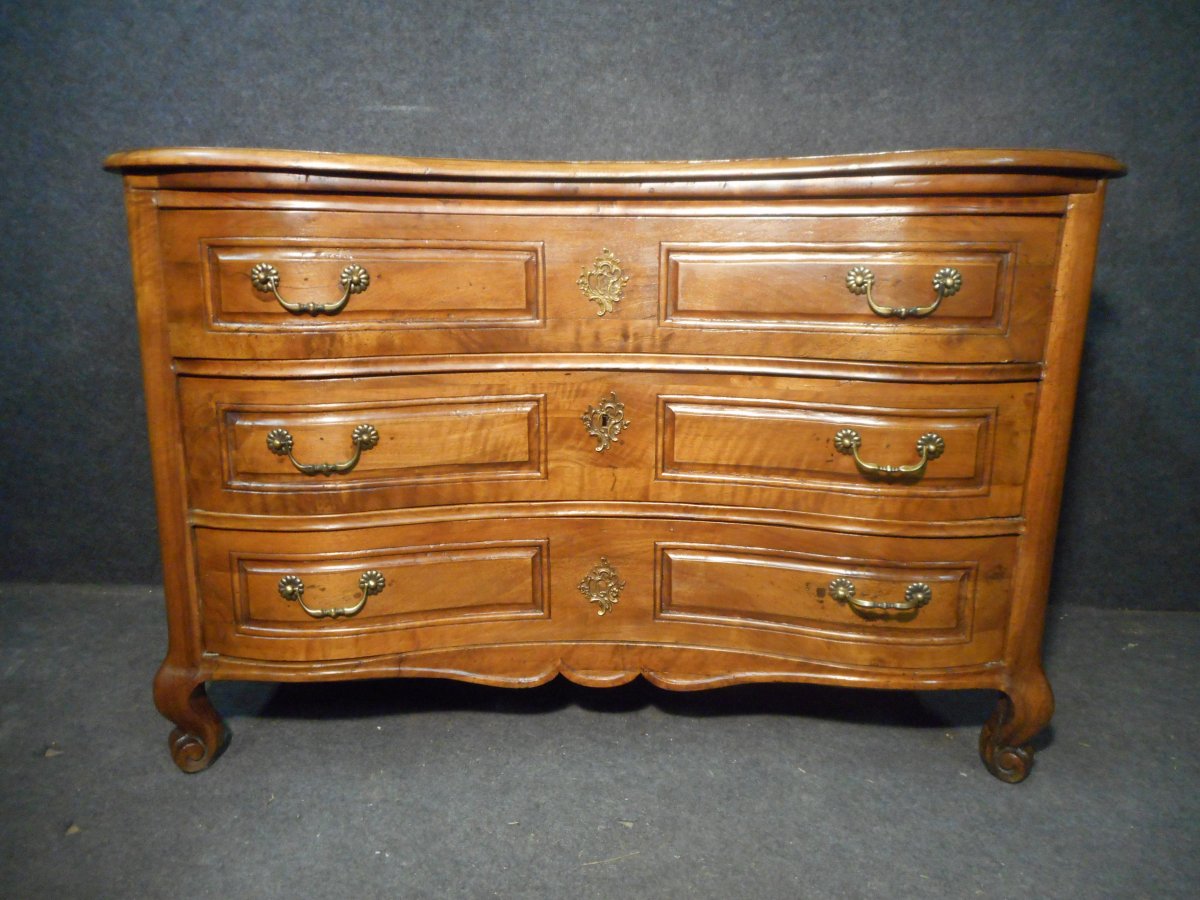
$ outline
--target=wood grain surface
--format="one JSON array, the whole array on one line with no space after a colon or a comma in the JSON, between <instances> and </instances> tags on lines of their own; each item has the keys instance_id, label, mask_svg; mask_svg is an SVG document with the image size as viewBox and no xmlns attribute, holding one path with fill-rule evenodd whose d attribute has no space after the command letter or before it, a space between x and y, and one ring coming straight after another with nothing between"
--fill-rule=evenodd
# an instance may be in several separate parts
<instances>
[{"instance_id":1,"label":"wood grain surface","mask_svg":"<svg viewBox=\"0 0 1200 900\"><path fill-rule=\"evenodd\" d=\"M587 685L618 685L641 675L662 686L687 690L743 681L796 680L868 687L997 689L1001 700L981 736L981 758L999 779L1021 781L1033 762L1029 742L1050 718L1054 701L1041 666L1041 631L1105 180L1124 172L1111 158L1074 152L954 150L806 159L660 163L513 163L186 148L117 153L106 164L125 175L168 612L168 652L154 687L157 706L174 724L170 753L185 772L208 767L229 738L203 687L212 678L304 680L433 675L507 686L537 685L559 674ZM339 299L342 269L354 263L368 271L371 284L335 313L292 313L250 281L253 266L274 265L285 301L319 305ZM882 316L846 286L851 268L870 268L876 304L908 308L931 304L935 272L956 268L963 286L928 315ZM606 250L618 269L607 311L585 295ZM945 451L910 476L869 471L918 463L917 438L935 432ZM607 448L590 430L612 422L594 413L608 397L622 405L625 427ZM859 433L859 464L833 441L843 428ZM362 424L375 427L379 442L356 451L351 435ZM266 439L282 428L290 435L290 459ZM383 590L366 593L358 581L368 571L383 577ZM305 474L316 463L343 464L344 471ZM302 583L305 610L280 579ZM831 587L840 578L854 584L853 601Z\"/></svg>"}]
</instances>

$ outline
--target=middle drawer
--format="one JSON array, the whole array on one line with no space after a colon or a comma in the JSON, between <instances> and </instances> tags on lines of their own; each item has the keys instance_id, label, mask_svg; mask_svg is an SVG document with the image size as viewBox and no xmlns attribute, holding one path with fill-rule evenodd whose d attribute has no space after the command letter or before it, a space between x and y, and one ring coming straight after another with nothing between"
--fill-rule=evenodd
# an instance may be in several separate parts
<instances>
[{"instance_id":1,"label":"middle drawer","mask_svg":"<svg viewBox=\"0 0 1200 900\"><path fill-rule=\"evenodd\" d=\"M669 373L523 371L498 373L385 376L317 380L184 377L179 382L191 506L208 511L268 515L335 515L398 508L495 502L612 501L718 505L894 520L943 521L1020 515L1037 385L1029 382L944 384L850 381L843 379Z\"/></svg>"}]
</instances>

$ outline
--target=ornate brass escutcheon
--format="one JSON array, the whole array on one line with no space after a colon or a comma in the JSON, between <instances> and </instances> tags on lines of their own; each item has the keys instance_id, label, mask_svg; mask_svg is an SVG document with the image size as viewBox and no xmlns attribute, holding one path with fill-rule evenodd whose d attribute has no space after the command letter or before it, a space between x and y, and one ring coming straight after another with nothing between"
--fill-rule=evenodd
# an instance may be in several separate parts
<instances>
[{"instance_id":1,"label":"ornate brass escutcheon","mask_svg":"<svg viewBox=\"0 0 1200 900\"><path fill-rule=\"evenodd\" d=\"M258 263L250 270L249 277L255 290L265 293L273 293L280 305L286 310L294 314L331 315L338 313L345 307L350 295L365 292L370 284L370 277L367 271L360 266L353 264L346 266L341 272L339 283L343 290L341 298L334 302L322 304L312 303L299 303L287 301L279 294L280 274L276 267L268 263Z\"/></svg>"},{"instance_id":2,"label":"ornate brass escutcheon","mask_svg":"<svg viewBox=\"0 0 1200 900\"><path fill-rule=\"evenodd\" d=\"M358 584L361 595L356 605L345 607L318 609L307 606L303 601L304 585L302 579L295 575L286 575L278 582L278 592L284 600L297 602L306 613L315 618L325 618L350 617L355 615L363 609L367 600L371 596L381 593L386 586L386 580L383 574L376 570L367 570L361 575Z\"/></svg>"},{"instance_id":3,"label":"ornate brass escutcheon","mask_svg":"<svg viewBox=\"0 0 1200 900\"><path fill-rule=\"evenodd\" d=\"M363 452L371 450L379 443L379 433L371 424L361 424L352 431L351 439L355 449L352 458L340 463L323 463L305 464L296 460L292 453L294 442L292 435L286 429L276 428L267 434L266 443L271 452L279 456L287 456L298 471L306 475L320 475L341 474L353 470L358 463Z\"/></svg>"},{"instance_id":4,"label":"ornate brass escutcheon","mask_svg":"<svg viewBox=\"0 0 1200 900\"><path fill-rule=\"evenodd\" d=\"M598 606L597 615L602 616L610 612L615 604L619 601L620 593L627 584L620 579L616 570L609 562L606 557L602 557L597 565L593 567L578 585L578 589L590 602Z\"/></svg>"},{"instance_id":5,"label":"ornate brass escutcheon","mask_svg":"<svg viewBox=\"0 0 1200 900\"><path fill-rule=\"evenodd\" d=\"M848 271L846 278L846 286L851 293L857 295L865 295L870 309L879 316L901 318L929 316L938 308L942 300L957 293L961 288L963 279L958 269L948 267L938 270L933 277L932 282L935 293L935 300L927 306L909 307L891 307L878 304L874 301L873 292L875 276L872 270L865 266L855 266Z\"/></svg>"},{"instance_id":6,"label":"ornate brass escutcheon","mask_svg":"<svg viewBox=\"0 0 1200 900\"><path fill-rule=\"evenodd\" d=\"M628 428L631 422L625 418L624 404L619 401L614 391L606 398L602 398L595 407L591 406L580 416L589 435L597 439L596 452L602 452L609 448L612 443L618 442L620 433Z\"/></svg>"},{"instance_id":7,"label":"ornate brass escutcheon","mask_svg":"<svg viewBox=\"0 0 1200 900\"><path fill-rule=\"evenodd\" d=\"M917 463L897 466L868 463L859 456L858 449L863 441L856 430L849 428L838 430L834 437L834 446L838 452L848 455L853 455L856 466L864 475L886 478L918 478L922 476L930 460L936 459L943 454L945 447L944 439L937 433L927 433L918 438L915 446L921 458Z\"/></svg>"},{"instance_id":8,"label":"ornate brass escutcheon","mask_svg":"<svg viewBox=\"0 0 1200 900\"><path fill-rule=\"evenodd\" d=\"M590 269L582 269L577 285L588 300L598 305L597 316L603 316L615 309L615 304L622 299L624 286L630 281L629 276L623 274L619 261L608 248L604 248Z\"/></svg>"},{"instance_id":9,"label":"ornate brass escutcheon","mask_svg":"<svg viewBox=\"0 0 1200 900\"><path fill-rule=\"evenodd\" d=\"M841 577L832 580L828 586L829 595L836 601L846 603L858 612L873 613L896 612L907 612L914 611L929 603L932 597L932 590L928 584L921 582L912 583L906 588L904 602L888 602L867 600L856 597L857 588L849 578Z\"/></svg>"}]
</instances>

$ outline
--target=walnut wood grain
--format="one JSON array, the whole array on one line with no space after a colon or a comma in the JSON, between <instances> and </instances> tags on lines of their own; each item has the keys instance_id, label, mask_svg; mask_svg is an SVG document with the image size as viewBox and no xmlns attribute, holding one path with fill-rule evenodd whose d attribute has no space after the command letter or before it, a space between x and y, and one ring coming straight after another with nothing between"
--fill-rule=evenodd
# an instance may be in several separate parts
<instances>
[{"instance_id":1,"label":"walnut wood grain","mask_svg":"<svg viewBox=\"0 0 1200 900\"><path fill-rule=\"evenodd\" d=\"M865 687L910 690L959 689L1000 689L1004 673L995 666L897 670L733 650L716 651L670 643L628 643L530 642L421 651L349 659L297 662L246 659L213 655L206 660L203 675L210 680L248 680L285 682L334 681L397 677L444 678L504 688L528 688L542 685L560 676L587 687L606 687L626 684L640 676L664 689L686 691L760 682L803 682L845 687Z\"/></svg>"},{"instance_id":2,"label":"walnut wood grain","mask_svg":"<svg viewBox=\"0 0 1200 900\"><path fill-rule=\"evenodd\" d=\"M159 668L154 684L154 699L159 712L176 725L168 737L168 748L173 761L183 772L196 773L210 766L228 745L231 734L207 697L204 680L197 669L182 669L167 661Z\"/></svg>"},{"instance_id":3,"label":"walnut wood grain","mask_svg":"<svg viewBox=\"0 0 1200 900\"><path fill-rule=\"evenodd\" d=\"M179 390L191 504L200 510L261 515L341 514L444 504L608 500L615 497L657 503L699 502L866 518L946 521L1020 515L1032 416L1038 390L1036 384L863 384L836 380L745 376L733 384L724 376L663 373L596 373L582 369L568 372L509 372L486 375L403 376L354 379L179 379ZM887 462L911 462L917 437L933 431L945 437L947 449L920 479L882 480L866 477L834 445L835 433L848 426L861 432L867 453ZM273 428L286 428L295 440L296 452L316 462L349 454L351 432L360 422L375 425L381 438L350 473L314 477L300 474L289 458L269 452L265 439ZM599 456L580 419L585 408L615 391L634 422L611 449Z\"/></svg>"},{"instance_id":4,"label":"walnut wood grain","mask_svg":"<svg viewBox=\"0 0 1200 900\"><path fill-rule=\"evenodd\" d=\"M261 209L168 209L161 212L163 271L173 298L168 310L173 354L193 358L325 358L486 353L638 352L686 355L739 355L950 363L1041 361L1047 328L1060 220L1053 216L842 215L685 218L647 215L611 216L437 214L409 213L402 202L378 198L371 211L315 213L296 200L267 200ZM882 295L907 306L931 299L930 277L943 266L962 266L965 287L927 319L881 319L845 287L846 273L857 264L874 268ZM249 269L262 261L277 266L286 290L302 302L327 300L340 267L352 262L376 272L376 280L336 315L293 315L250 284ZM618 310L600 319L575 285L582 271L610 244L629 280ZM422 246L439 255L436 265L415 255Z\"/></svg>"},{"instance_id":5,"label":"walnut wood grain","mask_svg":"<svg viewBox=\"0 0 1200 900\"><path fill-rule=\"evenodd\" d=\"M369 181L352 181L349 191L336 191L336 185L319 176L307 176L314 189L288 199L251 180L262 177L261 173L243 173L250 181L237 190L217 192L177 189L161 185L159 177L128 174L125 179L128 189L153 191L160 209L211 209L302 208L324 212L373 212L382 208L434 214L611 215L610 198L590 196L588 184L574 185L570 193L523 197L517 210L509 198L368 191ZM671 198L638 197L638 214L659 217L910 215L961 215L1000 214L1061 216L1066 212L1068 194L984 194L918 195L910 191L897 195L848 195L777 197L758 192L739 198L690 198L686 204Z\"/></svg>"},{"instance_id":6,"label":"walnut wood grain","mask_svg":"<svg viewBox=\"0 0 1200 900\"><path fill-rule=\"evenodd\" d=\"M990 771L1005 781L1016 782L1027 777L1034 753L1028 743L1048 722L1053 711L1053 696L1042 667L1042 644L1054 546L1081 358L1105 188L1102 181L1094 192L1071 197L1063 230L1063 247L1055 288L1055 312L1048 338L1045 376L1036 417L1026 505L1027 528L1016 568L1005 665L1007 680L996 711L981 735L981 754Z\"/></svg>"},{"instance_id":7,"label":"walnut wood grain","mask_svg":"<svg viewBox=\"0 0 1200 900\"><path fill-rule=\"evenodd\" d=\"M519 642L558 643L663 644L751 652L779 658L804 659L896 670L977 667L998 662L1002 654L1016 538L922 539L834 534L822 531L743 524L573 516L556 516L333 530L315 534L195 529L206 647L222 655L247 659L312 661ZM366 568L382 571L389 586L352 619L312 619L277 593L278 578L295 573L312 586L314 606L337 606ZM925 581L934 585L934 600L913 615L864 616L828 596L827 583L835 577L855 578L865 597L898 597L911 582ZM601 618L579 593L577 585L603 554L627 584L616 609Z\"/></svg>"},{"instance_id":8,"label":"walnut wood grain","mask_svg":"<svg viewBox=\"0 0 1200 900\"><path fill-rule=\"evenodd\" d=\"M846 174L969 173L1064 173L1093 178L1123 175L1126 167L1109 156L1081 151L1015 149L936 149L835 156L819 156L745 160L632 162L590 161L578 162L441 159L263 149L202 147L134 149L110 155L103 165L112 172L206 170L290 171L302 174L386 175L427 181L450 177L471 181L492 180L516 180L598 182L613 180L640 182L659 180L761 180L776 177L828 178Z\"/></svg>"},{"instance_id":9,"label":"walnut wood grain","mask_svg":"<svg viewBox=\"0 0 1200 900\"><path fill-rule=\"evenodd\" d=\"M540 242L389 240L302 240L296 236L266 236L259 238L202 238L198 249L205 287L206 328L242 332L335 331L365 327L383 329L432 327L452 324L538 326L545 318L542 291L543 248ZM338 295L340 272L350 263L363 267L370 277L368 288L353 296L342 310L332 315L295 314L282 307L271 293L254 290L247 274L260 263L274 266L280 274L279 293L299 304L324 303Z\"/></svg>"},{"instance_id":10,"label":"walnut wood grain","mask_svg":"<svg viewBox=\"0 0 1200 900\"><path fill-rule=\"evenodd\" d=\"M155 682L155 704L172 723L170 755L184 772L205 769L227 745L228 732L204 691L211 679L320 680L429 675L521 688L560 676L603 687L639 677L681 691L741 682L792 681L903 689L992 688L1001 698L979 741L984 765L1005 782L1028 776L1034 739L1054 709L1040 649L1062 479L1106 179L1125 171L1107 156L1056 151L947 150L804 159L655 163L569 163L436 160L185 147L114 154L105 165L124 174L168 612L168 651ZM845 287L847 270L870 266L879 303L909 308L928 304L937 270L957 267L964 285L926 317L883 318ZM863 458L886 466L912 463L918 435L939 432L946 450L915 478L871 475L833 445L840 427L858 431ZM619 262L623 294L602 317L576 284L606 247ZM602 454L580 419L585 409L616 393L631 424ZM348 468L307 474L298 463L344 461L357 425L372 424L381 437ZM620 590L602 617L586 580L603 559ZM302 305L294 313L250 282L251 267L275 265L281 294ZM367 269L371 285L328 312L347 264ZM267 447L271 429L289 430L294 460ZM915 584L922 604L907 610L868 607L898 603ZM852 580L860 606L829 586L837 578ZM366 572L383 590L359 589Z\"/></svg>"},{"instance_id":11,"label":"walnut wood grain","mask_svg":"<svg viewBox=\"0 0 1200 900\"><path fill-rule=\"evenodd\" d=\"M756 357L700 357L679 355L614 353L601 356L574 353L482 354L290 360L272 360L268 368L256 360L177 358L174 369L181 375L241 378L332 378L406 374L499 372L515 370L637 372L664 371L687 373L725 373L731 375L764 375L898 383L1014 382L1039 380L1044 372L1042 362L990 364L909 364L819 359Z\"/></svg>"}]
</instances>

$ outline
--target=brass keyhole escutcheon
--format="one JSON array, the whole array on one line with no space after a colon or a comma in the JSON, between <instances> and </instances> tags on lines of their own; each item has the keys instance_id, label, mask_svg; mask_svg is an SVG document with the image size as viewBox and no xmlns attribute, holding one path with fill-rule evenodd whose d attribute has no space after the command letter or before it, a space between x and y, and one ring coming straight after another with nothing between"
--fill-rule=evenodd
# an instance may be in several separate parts
<instances>
[{"instance_id":1,"label":"brass keyhole escutcheon","mask_svg":"<svg viewBox=\"0 0 1200 900\"><path fill-rule=\"evenodd\" d=\"M606 557L601 557L599 563L593 567L578 585L578 590L589 602L597 605L597 615L603 616L612 611L613 607L619 600L620 594L627 584L620 580L618 572L609 562Z\"/></svg>"},{"instance_id":2,"label":"brass keyhole escutcheon","mask_svg":"<svg viewBox=\"0 0 1200 900\"><path fill-rule=\"evenodd\" d=\"M608 248L604 248L590 269L582 269L577 285L586 298L597 305L597 315L601 316L614 311L616 305L623 297L623 290L631 277L624 275L620 266L620 262Z\"/></svg>"},{"instance_id":3,"label":"brass keyhole escutcheon","mask_svg":"<svg viewBox=\"0 0 1200 900\"><path fill-rule=\"evenodd\" d=\"M591 406L582 414L581 418L589 435L597 439L596 452L602 452L608 449L612 443L618 442L620 434L632 423L625 416L625 407L613 391L607 398L602 398L595 406Z\"/></svg>"}]
</instances>

